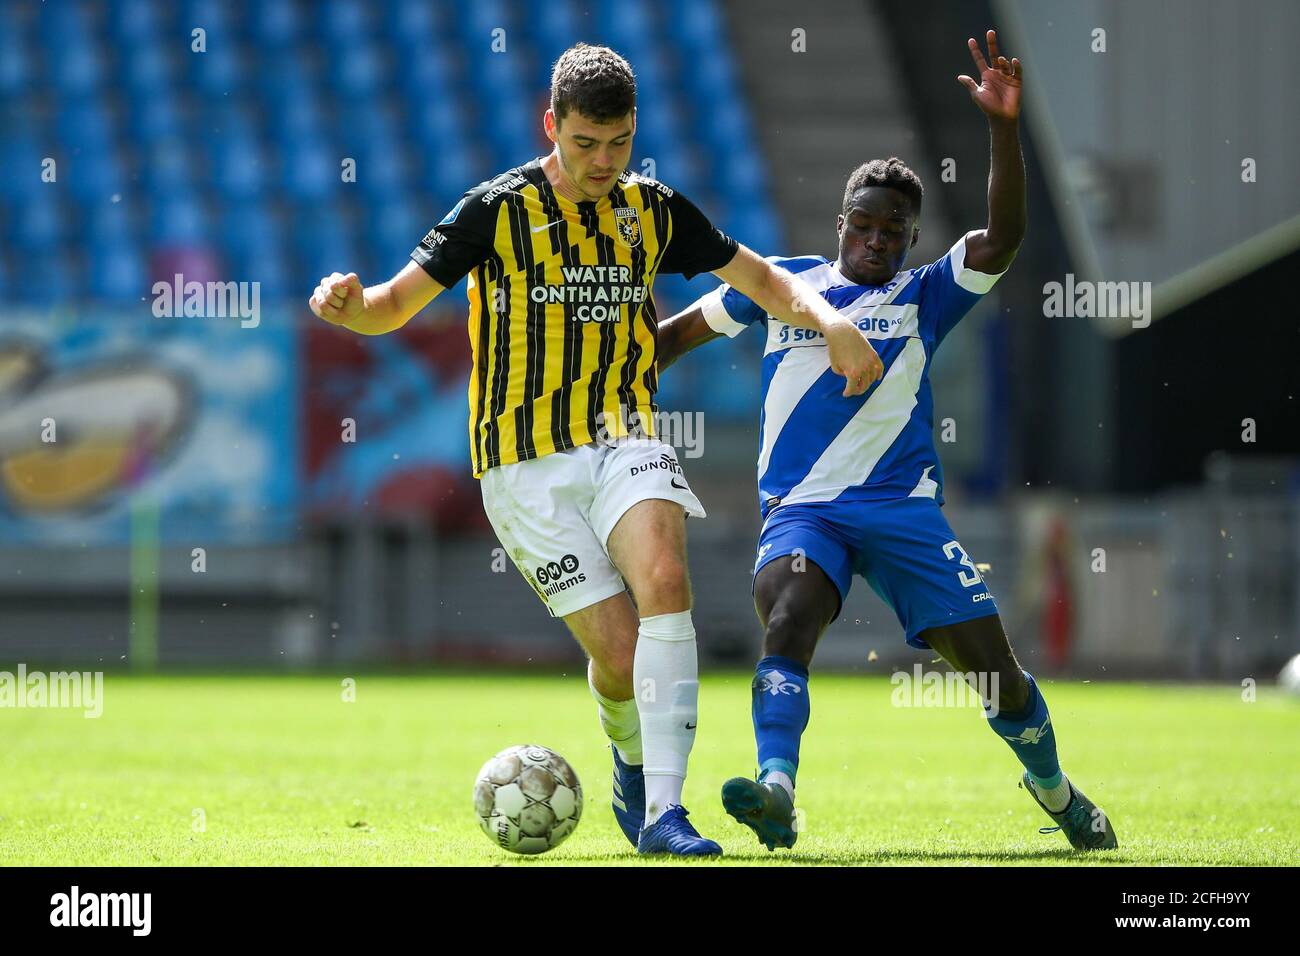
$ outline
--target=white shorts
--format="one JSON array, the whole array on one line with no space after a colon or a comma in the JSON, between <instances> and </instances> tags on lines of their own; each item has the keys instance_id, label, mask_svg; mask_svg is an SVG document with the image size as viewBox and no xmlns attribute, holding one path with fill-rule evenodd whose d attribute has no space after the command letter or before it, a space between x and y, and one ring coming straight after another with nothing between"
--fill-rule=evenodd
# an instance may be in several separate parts
<instances>
[{"instance_id":1,"label":"white shorts","mask_svg":"<svg viewBox=\"0 0 1300 956\"><path fill-rule=\"evenodd\" d=\"M705 517L704 508L688 486L674 449L656 439L624 439L614 445L589 444L539 458L490 468L480 479L485 511L502 545L553 616L563 617L626 590L622 576L610 559L606 545L610 534L624 513L642 500L662 499L679 503L690 516Z\"/></svg>"}]
</instances>

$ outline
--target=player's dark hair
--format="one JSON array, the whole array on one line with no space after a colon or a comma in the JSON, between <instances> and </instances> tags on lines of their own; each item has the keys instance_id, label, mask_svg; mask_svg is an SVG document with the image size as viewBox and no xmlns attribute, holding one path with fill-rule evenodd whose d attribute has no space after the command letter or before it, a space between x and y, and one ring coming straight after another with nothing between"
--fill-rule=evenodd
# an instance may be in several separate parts
<instances>
[{"instance_id":1,"label":"player's dark hair","mask_svg":"<svg viewBox=\"0 0 1300 956\"><path fill-rule=\"evenodd\" d=\"M558 121L574 110L596 122L605 123L621 119L634 109L636 104L636 82L630 65L621 55L607 47L578 43L565 51L554 64L551 82L551 107Z\"/></svg>"},{"instance_id":2,"label":"player's dark hair","mask_svg":"<svg viewBox=\"0 0 1300 956\"><path fill-rule=\"evenodd\" d=\"M892 188L906 195L911 201L914 214L919 216L923 197L923 187L919 176L900 159L896 157L885 159L874 159L861 165L851 173L845 188L842 211L846 216L850 209L853 196L862 188L875 186Z\"/></svg>"}]
</instances>

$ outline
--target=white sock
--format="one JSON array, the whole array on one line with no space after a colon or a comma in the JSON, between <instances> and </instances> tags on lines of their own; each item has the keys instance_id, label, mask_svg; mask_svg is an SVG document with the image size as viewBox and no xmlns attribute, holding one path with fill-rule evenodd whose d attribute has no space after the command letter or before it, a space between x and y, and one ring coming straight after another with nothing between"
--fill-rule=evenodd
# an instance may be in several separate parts
<instances>
[{"instance_id":1,"label":"white sock","mask_svg":"<svg viewBox=\"0 0 1300 956\"><path fill-rule=\"evenodd\" d=\"M762 779L763 783L782 786L783 787L793 803L794 797L794 786L793 782L788 775L780 771L769 771Z\"/></svg>"},{"instance_id":2,"label":"white sock","mask_svg":"<svg viewBox=\"0 0 1300 956\"><path fill-rule=\"evenodd\" d=\"M689 611L641 618L634 662L634 683L640 718L646 792L646 826L653 825L668 807L680 804L689 755L696 735L698 690L698 668L696 638Z\"/></svg>"},{"instance_id":3,"label":"white sock","mask_svg":"<svg viewBox=\"0 0 1300 956\"><path fill-rule=\"evenodd\" d=\"M642 752L640 720L635 698L623 701L612 700L602 695L591 680L591 667L589 663L588 671L589 689L598 706L599 717L603 730L625 764L641 765L643 761Z\"/></svg>"},{"instance_id":4,"label":"white sock","mask_svg":"<svg viewBox=\"0 0 1300 956\"><path fill-rule=\"evenodd\" d=\"M1047 788L1040 786L1035 778L1030 774L1030 782L1039 798L1049 810L1059 813L1065 810L1071 798L1070 783L1062 771L1060 783L1055 787Z\"/></svg>"}]
</instances>

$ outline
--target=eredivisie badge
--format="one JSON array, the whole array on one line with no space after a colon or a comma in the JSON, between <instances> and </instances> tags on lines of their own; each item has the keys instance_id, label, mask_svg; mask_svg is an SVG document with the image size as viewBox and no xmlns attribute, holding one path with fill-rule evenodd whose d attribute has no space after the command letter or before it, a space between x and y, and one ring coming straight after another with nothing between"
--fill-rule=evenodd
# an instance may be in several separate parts
<instances>
[{"instance_id":1,"label":"eredivisie badge","mask_svg":"<svg viewBox=\"0 0 1300 956\"><path fill-rule=\"evenodd\" d=\"M637 247L641 241L641 226L637 209L633 207L622 207L614 210L618 237L627 247Z\"/></svg>"}]
</instances>

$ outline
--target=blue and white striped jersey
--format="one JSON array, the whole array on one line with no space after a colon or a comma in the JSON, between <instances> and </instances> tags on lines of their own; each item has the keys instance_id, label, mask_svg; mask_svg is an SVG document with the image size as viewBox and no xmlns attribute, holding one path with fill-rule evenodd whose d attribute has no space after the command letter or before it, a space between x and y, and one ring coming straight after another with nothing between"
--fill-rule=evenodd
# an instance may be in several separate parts
<instances>
[{"instance_id":1,"label":"blue and white striped jersey","mask_svg":"<svg viewBox=\"0 0 1300 956\"><path fill-rule=\"evenodd\" d=\"M761 447L757 466L760 506L764 517L778 504L920 496L942 500L942 472L933 441L933 404L928 374L931 357L942 339L1000 277L965 268L965 236L941 260L901 272L884 286L857 285L842 276L835 263L818 256L768 259L804 280L867 335L882 360L885 375L863 395L843 398L844 379L831 371L825 340L820 332L790 326L768 315L750 299L725 284L700 301L705 320L716 331L732 336L758 321L766 326L767 338L762 371Z\"/></svg>"}]
</instances>

